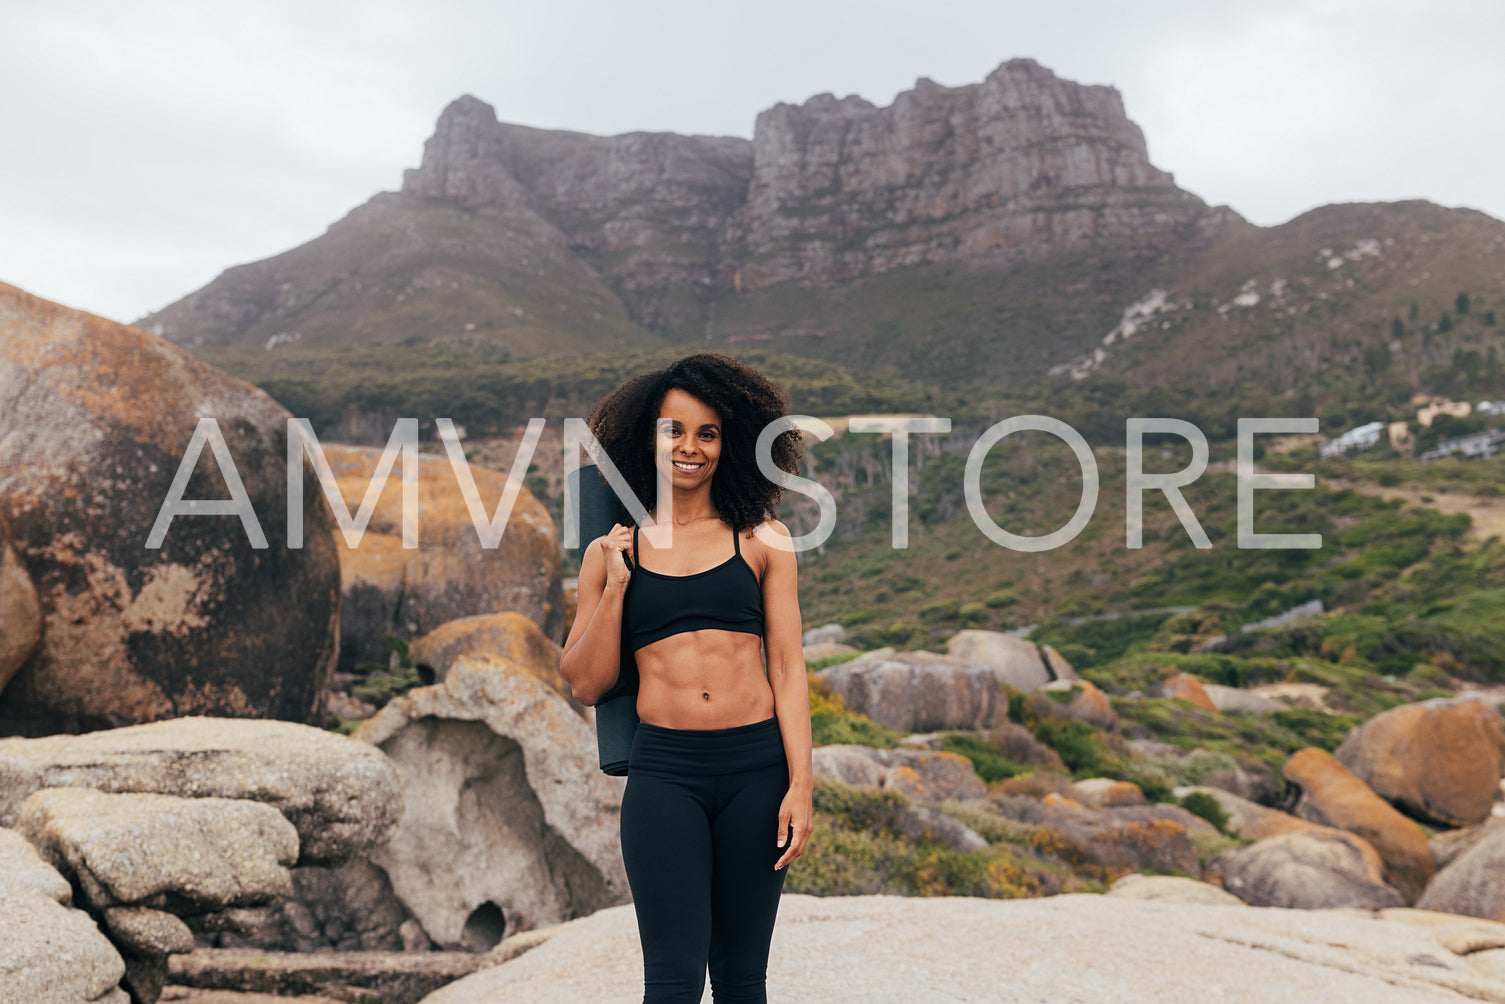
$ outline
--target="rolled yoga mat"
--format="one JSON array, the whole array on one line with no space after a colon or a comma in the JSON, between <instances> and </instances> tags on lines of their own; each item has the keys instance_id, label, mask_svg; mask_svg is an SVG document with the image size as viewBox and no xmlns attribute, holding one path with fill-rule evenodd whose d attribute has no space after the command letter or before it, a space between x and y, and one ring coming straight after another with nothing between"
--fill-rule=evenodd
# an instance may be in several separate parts
<instances>
[{"instance_id":1,"label":"rolled yoga mat","mask_svg":"<svg viewBox=\"0 0 1505 1004\"><path fill-rule=\"evenodd\" d=\"M628 774L628 756L639 719L636 710L639 677L633 654L623 639L621 643L620 667L617 681L595 705L596 728L601 771L609 775L622 776ZM594 465L586 465L569 476L570 495L579 502L579 540L582 548L611 530L613 524L633 525L626 510Z\"/></svg>"}]
</instances>

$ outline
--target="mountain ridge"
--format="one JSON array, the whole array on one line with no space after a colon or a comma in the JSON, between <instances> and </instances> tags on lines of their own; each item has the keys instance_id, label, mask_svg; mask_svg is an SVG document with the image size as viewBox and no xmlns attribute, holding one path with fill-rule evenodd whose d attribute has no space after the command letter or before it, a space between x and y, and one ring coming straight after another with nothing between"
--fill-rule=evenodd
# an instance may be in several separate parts
<instances>
[{"instance_id":1,"label":"mountain ridge","mask_svg":"<svg viewBox=\"0 0 1505 1004\"><path fill-rule=\"evenodd\" d=\"M634 324L678 341L712 323L715 301L787 282L823 287L912 265L969 261L991 253L1004 265L1103 236L1144 238L1150 231L1173 230L1210 212L1199 199L1174 188L1171 175L1149 164L1142 133L1126 116L1116 89L1062 80L1033 60L1010 60L979 83L946 89L924 78L883 108L855 96L816 95L799 105L779 103L759 114L752 139L635 132L606 137L497 122L492 106L466 94L444 108L418 167L405 171L397 203L385 192L356 211L397 210L416 218L441 205L475 215L483 228L576 256L616 294ZM354 270L299 280L264 262L230 269L209 286L141 320L143 327L189 345L297 338L307 316L310 285L329 287L354 277ZM348 216L315 242L337 240L350 228ZM401 321L393 320L378 337L398 341ZM266 287L289 284L293 296L271 295ZM416 222L427 242L436 223ZM506 299L505 282L490 297Z\"/></svg>"},{"instance_id":2,"label":"mountain ridge","mask_svg":"<svg viewBox=\"0 0 1505 1004\"><path fill-rule=\"evenodd\" d=\"M1412 379L1456 349L1483 351L1486 332L1470 330L1472 341L1386 338L1383 329L1402 313L1409 333L1421 333L1415 302L1435 317L1464 288L1487 310L1505 304L1505 223L1419 201L1321 206L1277 227L1256 227L1227 206L1209 206L1149 160L1143 131L1129 119L1116 88L1065 81L1033 60L1015 58L979 82L948 88L923 78L884 107L854 95L817 94L798 105L781 101L758 115L752 139L643 131L605 136L498 122L491 105L468 93L449 103L398 192L381 192L313 240L278 256L229 269L212 283L137 323L188 347L235 346L281 351L361 345L481 343L510 357L633 350L758 347L835 362L854 370L951 386L1111 373L1142 386L1189 378L1233 383L1256 372L1290 392L1323 378L1324 366L1350 373L1364 350L1353 330L1381 341ZM1324 262L1361 244L1375 251L1335 267ZM1268 309L1284 295L1285 314Z\"/></svg>"}]
</instances>

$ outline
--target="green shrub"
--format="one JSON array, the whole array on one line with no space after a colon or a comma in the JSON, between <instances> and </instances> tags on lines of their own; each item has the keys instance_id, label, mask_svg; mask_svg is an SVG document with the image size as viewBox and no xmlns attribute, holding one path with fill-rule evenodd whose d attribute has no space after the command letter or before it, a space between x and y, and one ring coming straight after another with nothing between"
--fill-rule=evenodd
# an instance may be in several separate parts
<instances>
[{"instance_id":1,"label":"green shrub","mask_svg":"<svg viewBox=\"0 0 1505 1004\"><path fill-rule=\"evenodd\" d=\"M892 836L898 833L897 821L909 808L909 800L897 791L854 786L818 774L814 780L812 799L814 811L828 815L845 828L886 833Z\"/></svg>"},{"instance_id":2,"label":"green shrub","mask_svg":"<svg viewBox=\"0 0 1505 1004\"><path fill-rule=\"evenodd\" d=\"M346 719L333 715L327 715L324 728L341 735L349 736L361 725L363 720L357 719Z\"/></svg>"},{"instance_id":3,"label":"green shrub","mask_svg":"<svg viewBox=\"0 0 1505 1004\"><path fill-rule=\"evenodd\" d=\"M820 711L811 714L813 745L854 744L883 749L892 748L897 745L899 733L859 714L847 711L838 712Z\"/></svg>"},{"instance_id":4,"label":"green shrub","mask_svg":"<svg viewBox=\"0 0 1505 1004\"><path fill-rule=\"evenodd\" d=\"M402 695L423 684L416 667L401 667L397 672L374 672L361 682L352 686L351 691L353 695L380 708L394 698Z\"/></svg>"},{"instance_id":5,"label":"green shrub","mask_svg":"<svg viewBox=\"0 0 1505 1004\"><path fill-rule=\"evenodd\" d=\"M1171 802L1175 800L1170 779L1158 768L1135 763L1116 771L1119 779L1131 782L1138 786L1149 802Z\"/></svg>"},{"instance_id":6,"label":"green shrub","mask_svg":"<svg viewBox=\"0 0 1505 1004\"><path fill-rule=\"evenodd\" d=\"M988 826L990 814L973 806L963 806L991 833L983 834L996 845L970 852L951 851L926 839L911 841L898 837L900 818L910 810L908 800L896 792L855 787L817 775L814 791L814 831L805 852L789 866L785 890L816 895L896 894L929 896L956 895L1009 898L1091 889L1096 885L1055 864L1018 851L1012 843L1027 843L1034 830L998 817L990 817L995 826Z\"/></svg>"},{"instance_id":7,"label":"green shrub","mask_svg":"<svg viewBox=\"0 0 1505 1004\"><path fill-rule=\"evenodd\" d=\"M803 854L788 866L784 891L821 896L842 895L905 894L905 890L893 875L901 869L903 861L911 852L902 842L873 833L852 830L833 825L829 818L817 812L811 837Z\"/></svg>"},{"instance_id":8,"label":"green shrub","mask_svg":"<svg viewBox=\"0 0 1505 1004\"><path fill-rule=\"evenodd\" d=\"M891 646L897 649L912 649L922 645L930 638L928 629L912 622L900 620L875 629L870 629L870 633L877 644L873 647Z\"/></svg>"},{"instance_id":9,"label":"green shrub","mask_svg":"<svg viewBox=\"0 0 1505 1004\"><path fill-rule=\"evenodd\" d=\"M1269 717L1274 723L1298 735L1306 744L1331 752L1337 748L1352 728L1360 723L1361 717L1349 714L1331 714L1314 709L1300 708L1290 708L1273 712Z\"/></svg>"},{"instance_id":10,"label":"green shrub","mask_svg":"<svg viewBox=\"0 0 1505 1004\"><path fill-rule=\"evenodd\" d=\"M1199 862L1205 867L1210 860L1224 851L1249 844L1253 841L1221 833L1209 834L1202 832L1196 832L1188 834L1191 842L1198 852Z\"/></svg>"},{"instance_id":11,"label":"green shrub","mask_svg":"<svg viewBox=\"0 0 1505 1004\"><path fill-rule=\"evenodd\" d=\"M942 811L966 825L992 844L1007 843L1028 847L1038 827L1002 816L987 808L980 807L977 801L949 800L941 805Z\"/></svg>"},{"instance_id":12,"label":"green shrub","mask_svg":"<svg viewBox=\"0 0 1505 1004\"><path fill-rule=\"evenodd\" d=\"M1083 645L1072 642L1067 642L1054 647L1059 655L1074 668L1081 668L1090 665L1094 656L1094 652Z\"/></svg>"},{"instance_id":13,"label":"green shrub","mask_svg":"<svg viewBox=\"0 0 1505 1004\"><path fill-rule=\"evenodd\" d=\"M849 653L837 653L811 660L806 663L807 670L811 672L817 672L851 660L861 653L856 651Z\"/></svg>"},{"instance_id":14,"label":"green shrub","mask_svg":"<svg viewBox=\"0 0 1505 1004\"><path fill-rule=\"evenodd\" d=\"M1216 753L1199 749L1181 756L1145 758L1146 769L1157 769L1166 776L1172 786L1201 784L1210 773L1219 770L1235 770L1238 766L1237 759L1226 753Z\"/></svg>"},{"instance_id":15,"label":"green shrub","mask_svg":"<svg viewBox=\"0 0 1505 1004\"><path fill-rule=\"evenodd\" d=\"M424 683L418 670L413 663L407 642L398 636L388 633L382 638L398 656L399 665L396 671L389 671L384 667L373 664L363 667L370 672L363 681L352 686L351 691L354 696L380 708L394 698L402 695Z\"/></svg>"},{"instance_id":16,"label":"green shrub","mask_svg":"<svg viewBox=\"0 0 1505 1004\"><path fill-rule=\"evenodd\" d=\"M919 615L922 620L936 622L949 622L957 620L960 610L960 604L952 599L928 603L919 610Z\"/></svg>"},{"instance_id":17,"label":"green shrub","mask_svg":"<svg viewBox=\"0 0 1505 1004\"><path fill-rule=\"evenodd\" d=\"M899 733L846 708L843 700L817 672L807 670L813 745L853 744L879 748L891 748L896 744Z\"/></svg>"},{"instance_id":18,"label":"green shrub","mask_svg":"<svg viewBox=\"0 0 1505 1004\"><path fill-rule=\"evenodd\" d=\"M983 603L962 603L957 612L957 621L964 626L976 626L984 621L988 610Z\"/></svg>"},{"instance_id":19,"label":"green shrub","mask_svg":"<svg viewBox=\"0 0 1505 1004\"><path fill-rule=\"evenodd\" d=\"M1106 765L1106 748L1096 737L1094 728L1084 721L1074 720L1059 722L1041 719L1035 727L1036 738L1056 751L1068 768L1077 776L1098 776L1102 774Z\"/></svg>"},{"instance_id":20,"label":"green shrub","mask_svg":"<svg viewBox=\"0 0 1505 1004\"><path fill-rule=\"evenodd\" d=\"M1181 806L1190 812L1208 821L1220 831L1225 831L1229 817L1215 797L1205 792L1190 792L1180 800Z\"/></svg>"},{"instance_id":21,"label":"green shrub","mask_svg":"<svg viewBox=\"0 0 1505 1004\"><path fill-rule=\"evenodd\" d=\"M947 733L942 737L943 749L965 756L971 761L979 777L986 783L1016 776L1031 769L1006 758L998 747L976 736L959 733Z\"/></svg>"}]
</instances>

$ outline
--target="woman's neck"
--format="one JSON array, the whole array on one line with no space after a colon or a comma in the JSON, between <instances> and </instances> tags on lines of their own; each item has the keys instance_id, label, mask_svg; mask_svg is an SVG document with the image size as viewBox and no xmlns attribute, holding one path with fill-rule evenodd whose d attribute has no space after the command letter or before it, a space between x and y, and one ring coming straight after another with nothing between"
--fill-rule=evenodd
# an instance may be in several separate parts
<instances>
[{"instance_id":1,"label":"woman's neck","mask_svg":"<svg viewBox=\"0 0 1505 1004\"><path fill-rule=\"evenodd\" d=\"M670 499L672 519L675 526L684 526L703 520L720 518L711 502L708 486L691 492L683 493L675 491ZM650 516L656 523L659 517L656 508L650 511Z\"/></svg>"}]
</instances>

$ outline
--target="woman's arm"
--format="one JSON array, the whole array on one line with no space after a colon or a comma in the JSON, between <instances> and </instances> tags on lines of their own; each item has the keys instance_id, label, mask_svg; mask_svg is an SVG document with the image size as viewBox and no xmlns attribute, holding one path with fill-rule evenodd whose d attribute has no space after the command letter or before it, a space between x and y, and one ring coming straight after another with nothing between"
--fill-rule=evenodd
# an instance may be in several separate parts
<instances>
[{"instance_id":1,"label":"woman's arm","mask_svg":"<svg viewBox=\"0 0 1505 1004\"><path fill-rule=\"evenodd\" d=\"M813 785L812 740L808 684L802 646L802 627L797 588L797 564L795 552L765 543L768 559L762 582L765 620L764 635L769 679L789 767L790 788L779 811L778 846L784 846L786 833L792 828L792 837L774 868L781 868L801 855L811 834ZM771 520L758 530L764 534L775 533L788 540L792 535L779 520Z\"/></svg>"},{"instance_id":2,"label":"woman's arm","mask_svg":"<svg viewBox=\"0 0 1505 1004\"><path fill-rule=\"evenodd\" d=\"M630 550L631 534L628 528L615 524L610 532L592 542L585 550L577 586L577 613L563 648L560 669L576 700L586 706L593 706L615 683L619 674L623 596L630 576L622 557L623 549Z\"/></svg>"}]
</instances>

